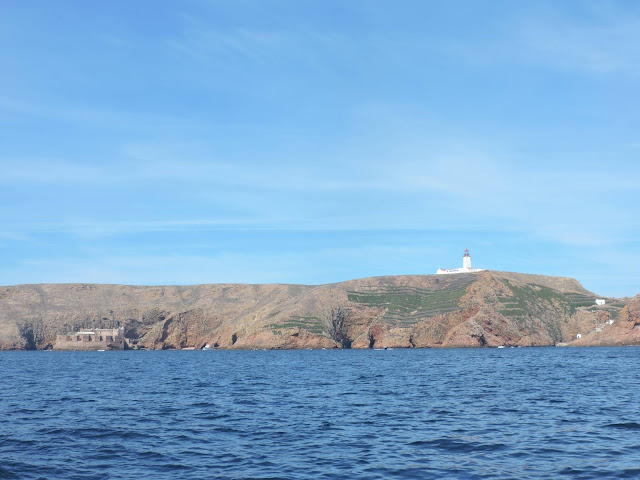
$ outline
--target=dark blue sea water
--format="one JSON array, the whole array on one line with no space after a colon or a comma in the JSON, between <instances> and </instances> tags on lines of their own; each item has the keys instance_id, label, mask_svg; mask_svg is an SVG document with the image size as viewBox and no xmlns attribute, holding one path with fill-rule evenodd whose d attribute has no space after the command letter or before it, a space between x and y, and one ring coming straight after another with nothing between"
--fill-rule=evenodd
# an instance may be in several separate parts
<instances>
[{"instance_id":1,"label":"dark blue sea water","mask_svg":"<svg viewBox=\"0 0 640 480\"><path fill-rule=\"evenodd\" d=\"M640 478L640 348L519 348L515 349L255 351L0 352L0 478L48 479L185 478L285 479L462 478Z\"/></svg>"}]
</instances>

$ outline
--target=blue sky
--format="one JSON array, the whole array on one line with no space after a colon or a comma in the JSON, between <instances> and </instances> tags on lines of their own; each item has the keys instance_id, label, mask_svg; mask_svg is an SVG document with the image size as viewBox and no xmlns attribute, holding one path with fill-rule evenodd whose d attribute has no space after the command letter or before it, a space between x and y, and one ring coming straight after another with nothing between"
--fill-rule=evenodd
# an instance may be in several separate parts
<instances>
[{"instance_id":1,"label":"blue sky","mask_svg":"<svg viewBox=\"0 0 640 480\"><path fill-rule=\"evenodd\" d=\"M573 277L600 295L622 296L640 293L640 93L640 3L595 1L279 1L275 0L54 2L0 0L0 284L71 282L174 284L241 282L324 283L377 275L433 273L439 267L459 267L463 248L470 248L475 267Z\"/></svg>"}]
</instances>

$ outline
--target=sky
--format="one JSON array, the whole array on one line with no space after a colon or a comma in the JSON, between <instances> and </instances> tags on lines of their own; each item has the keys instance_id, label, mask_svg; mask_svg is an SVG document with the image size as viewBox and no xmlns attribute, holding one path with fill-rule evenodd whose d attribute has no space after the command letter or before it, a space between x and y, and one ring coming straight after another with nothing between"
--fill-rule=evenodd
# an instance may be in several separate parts
<instances>
[{"instance_id":1,"label":"sky","mask_svg":"<svg viewBox=\"0 0 640 480\"><path fill-rule=\"evenodd\" d=\"M67 282L143 284L254 283L326 283L379 275L424 274L460 266L464 249L469 248L475 268L575 277L588 289L604 296L630 296L640 293L640 1L566 1L252 0L0 1L0 284Z\"/></svg>"}]
</instances>

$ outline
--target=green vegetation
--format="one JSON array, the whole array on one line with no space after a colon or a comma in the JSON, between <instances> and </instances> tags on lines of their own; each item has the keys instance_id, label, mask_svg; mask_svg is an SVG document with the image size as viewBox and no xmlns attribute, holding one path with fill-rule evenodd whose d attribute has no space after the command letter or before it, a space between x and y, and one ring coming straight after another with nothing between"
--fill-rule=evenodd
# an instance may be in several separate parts
<instances>
[{"instance_id":1,"label":"green vegetation","mask_svg":"<svg viewBox=\"0 0 640 480\"><path fill-rule=\"evenodd\" d=\"M512 297L504 296L499 296L498 299L504 308L500 312L503 316L518 317L523 317L536 314L536 310L535 306L542 300L551 303L555 300L561 305L568 307L569 303L567 299L564 295L557 291L547 287L539 285L525 285L520 287L508 282L513 295Z\"/></svg>"},{"instance_id":2,"label":"green vegetation","mask_svg":"<svg viewBox=\"0 0 640 480\"><path fill-rule=\"evenodd\" d=\"M560 292L551 288L540 285L533 285L532 288L535 292L535 295L539 298L550 301L556 300L561 303L563 303L567 301L566 297Z\"/></svg>"},{"instance_id":3,"label":"green vegetation","mask_svg":"<svg viewBox=\"0 0 640 480\"><path fill-rule=\"evenodd\" d=\"M590 306L594 305L595 301L595 297L583 294L575 293L568 293L564 295L570 301L575 311L575 307L583 307Z\"/></svg>"},{"instance_id":4,"label":"green vegetation","mask_svg":"<svg viewBox=\"0 0 640 480\"><path fill-rule=\"evenodd\" d=\"M302 316L291 316L285 323L279 324L272 324L266 325L266 327L277 333L282 333L283 330L295 328L305 331L312 334L322 335L326 335L326 329L318 317L312 316L308 317Z\"/></svg>"},{"instance_id":5,"label":"green vegetation","mask_svg":"<svg viewBox=\"0 0 640 480\"><path fill-rule=\"evenodd\" d=\"M618 307L614 306L614 304L609 304L605 306L604 307L596 306L595 305L587 308L587 310L591 312L602 311L608 312L611 318L615 320L619 317L619 313L623 309Z\"/></svg>"},{"instance_id":6,"label":"green vegetation","mask_svg":"<svg viewBox=\"0 0 640 480\"><path fill-rule=\"evenodd\" d=\"M588 295L577 293L567 293L565 294L551 288L540 285L529 285L517 286L510 282L507 282L510 288L513 293L513 297L499 296L498 299L504 308L500 313L506 316L513 316L536 315L536 306L541 300L556 304L563 309L566 314L574 314L577 307L585 307L594 305L595 297Z\"/></svg>"},{"instance_id":7,"label":"green vegetation","mask_svg":"<svg viewBox=\"0 0 640 480\"><path fill-rule=\"evenodd\" d=\"M518 317L523 317L527 316L527 312L523 310L519 309L502 309L504 310L500 310L500 312L503 316Z\"/></svg>"},{"instance_id":8,"label":"green vegetation","mask_svg":"<svg viewBox=\"0 0 640 480\"><path fill-rule=\"evenodd\" d=\"M465 294L467 286L473 282L473 278L462 282L456 282L452 287L435 290L430 290L422 288L403 286L386 286L374 287L366 291L347 291L349 301L372 307L387 309L382 319L397 326L409 326L422 319L432 317L442 313L458 310L461 297Z\"/></svg>"},{"instance_id":9,"label":"green vegetation","mask_svg":"<svg viewBox=\"0 0 640 480\"><path fill-rule=\"evenodd\" d=\"M548 332L554 340L560 341L562 336L559 324L549 316L548 304L553 304L567 315L573 315L578 307L591 307L594 303L595 297L589 295L577 293L565 293L540 285L530 284L519 286L507 281L514 296L499 296L498 300L503 308L500 312L502 315L517 319L536 318L544 324Z\"/></svg>"}]
</instances>

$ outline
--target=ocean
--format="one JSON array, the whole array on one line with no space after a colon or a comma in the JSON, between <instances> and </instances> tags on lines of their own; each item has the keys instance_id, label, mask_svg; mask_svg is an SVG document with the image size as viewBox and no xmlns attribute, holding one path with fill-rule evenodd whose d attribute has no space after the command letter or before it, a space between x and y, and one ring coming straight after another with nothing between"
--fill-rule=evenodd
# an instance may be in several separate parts
<instances>
[{"instance_id":1,"label":"ocean","mask_svg":"<svg viewBox=\"0 0 640 480\"><path fill-rule=\"evenodd\" d=\"M558 348L238 351L0 352L0 478L33 479L161 479L429 479L640 478L640 348L621 348Z\"/></svg>"}]
</instances>

